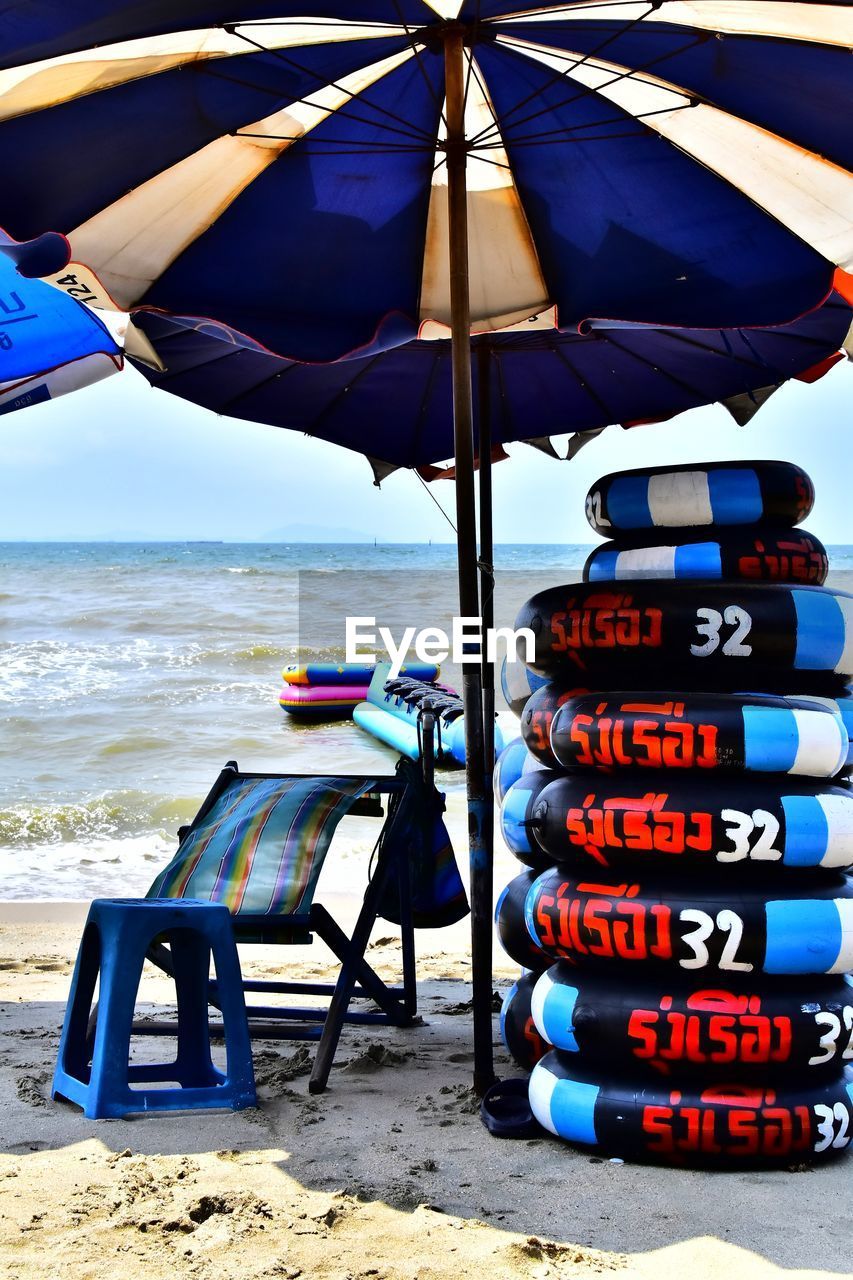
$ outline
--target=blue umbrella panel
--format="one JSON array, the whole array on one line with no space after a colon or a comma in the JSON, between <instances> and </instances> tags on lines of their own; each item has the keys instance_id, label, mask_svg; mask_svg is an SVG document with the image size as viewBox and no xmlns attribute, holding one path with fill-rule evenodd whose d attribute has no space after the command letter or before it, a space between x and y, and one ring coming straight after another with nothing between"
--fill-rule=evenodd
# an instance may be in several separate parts
<instances>
[{"instance_id":1,"label":"blue umbrella panel","mask_svg":"<svg viewBox=\"0 0 853 1280\"><path fill-rule=\"evenodd\" d=\"M642 327L594 330L588 334L541 332L490 335L472 340L477 360L487 359L492 445L672 417L693 407L762 392L832 361L850 333L853 308L835 293L822 307L788 326L748 330L667 330ZM454 454L450 340L418 341L383 352L326 365L301 364L279 357L233 331L207 322L152 313L137 313L136 320L167 367L162 372L138 366L153 385L223 415L290 429L342 445L392 467L427 467ZM475 423L479 418L480 379L475 379Z\"/></svg>"}]
</instances>

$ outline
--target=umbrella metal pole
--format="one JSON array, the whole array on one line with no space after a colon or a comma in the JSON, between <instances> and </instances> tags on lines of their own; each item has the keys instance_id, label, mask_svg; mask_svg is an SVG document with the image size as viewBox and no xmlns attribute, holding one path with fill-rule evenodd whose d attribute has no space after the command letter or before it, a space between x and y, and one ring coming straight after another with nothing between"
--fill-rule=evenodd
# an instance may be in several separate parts
<instances>
[{"instance_id":1,"label":"umbrella metal pole","mask_svg":"<svg viewBox=\"0 0 853 1280\"><path fill-rule=\"evenodd\" d=\"M480 573L481 612L484 632L488 633L494 626L494 563L492 465L492 413L490 375L491 352L486 343L477 346L478 396L479 486L480 508L479 512L480 542L479 566ZM481 666L483 694L484 744L487 800L493 801L492 775L495 761L494 738L495 691L495 668L485 649ZM493 850L493 839L488 848ZM489 816L493 821L493 810Z\"/></svg>"},{"instance_id":2,"label":"umbrella metal pole","mask_svg":"<svg viewBox=\"0 0 853 1280\"><path fill-rule=\"evenodd\" d=\"M494 626L494 575L492 449L491 354L490 347L484 341L477 347L478 403L480 553L480 577L481 611L484 632L487 636ZM492 903L495 825L494 790L493 777L495 757L495 667L485 648L481 666L483 697L484 752L484 789L485 811L484 841L487 857L487 867L483 874L483 891Z\"/></svg>"},{"instance_id":3,"label":"umbrella metal pole","mask_svg":"<svg viewBox=\"0 0 853 1280\"><path fill-rule=\"evenodd\" d=\"M444 48L446 91L449 248L458 567L460 614L464 617L480 618L475 490L468 250L467 185L467 156L465 134L465 63L463 27L452 25L445 28ZM473 1083L475 1091L481 1095L494 1080L492 1014L492 857L486 841L488 829L481 670L478 663L463 664L463 695L465 724L472 928L472 1005L474 1061Z\"/></svg>"}]
</instances>

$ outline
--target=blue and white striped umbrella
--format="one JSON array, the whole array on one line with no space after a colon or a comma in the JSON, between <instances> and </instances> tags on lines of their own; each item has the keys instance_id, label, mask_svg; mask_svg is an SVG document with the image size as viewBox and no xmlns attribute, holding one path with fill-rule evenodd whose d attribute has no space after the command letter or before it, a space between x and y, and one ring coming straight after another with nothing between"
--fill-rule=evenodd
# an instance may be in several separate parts
<instances>
[{"instance_id":1,"label":"blue and white striped umbrella","mask_svg":"<svg viewBox=\"0 0 853 1280\"><path fill-rule=\"evenodd\" d=\"M848 118L853 77L851 4L799 0L463 0L137 0L12 0L0 13L0 223L21 239L52 229L69 235L75 259L91 266L121 309L145 306L214 318L293 358L322 359L423 334L450 323L444 40L450 30L464 31L471 310L475 332L531 323L569 328L596 317L698 328L784 323L820 304L837 267L853 267L853 137Z\"/></svg>"}]
</instances>

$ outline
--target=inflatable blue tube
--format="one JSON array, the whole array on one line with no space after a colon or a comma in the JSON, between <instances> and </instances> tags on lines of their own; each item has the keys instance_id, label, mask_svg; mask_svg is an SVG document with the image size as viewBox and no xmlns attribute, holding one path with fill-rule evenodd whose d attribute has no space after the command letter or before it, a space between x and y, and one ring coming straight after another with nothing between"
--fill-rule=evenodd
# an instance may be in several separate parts
<instances>
[{"instance_id":1,"label":"inflatable blue tube","mask_svg":"<svg viewBox=\"0 0 853 1280\"><path fill-rule=\"evenodd\" d=\"M853 690L847 688L833 698L822 698L810 695L803 695L801 699L820 703L839 715L844 726L848 741L848 745L845 763L846 768L853 766Z\"/></svg>"},{"instance_id":2,"label":"inflatable blue tube","mask_svg":"<svg viewBox=\"0 0 853 1280\"><path fill-rule=\"evenodd\" d=\"M508 657L505 657L501 668L500 683L503 695L511 711L517 716L521 716L529 697L547 682L546 678L530 671L520 659L510 662Z\"/></svg>"},{"instance_id":3,"label":"inflatable blue tube","mask_svg":"<svg viewBox=\"0 0 853 1280\"><path fill-rule=\"evenodd\" d=\"M502 749L496 760L493 783L495 797L498 802L502 802L511 786L521 778L533 773L544 771L548 767L529 752L523 739L519 736L511 740Z\"/></svg>"},{"instance_id":4,"label":"inflatable blue tube","mask_svg":"<svg viewBox=\"0 0 853 1280\"><path fill-rule=\"evenodd\" d=\"M796 874L813 867L837 871L853 865L853 791L845 786L790 781L786 776L699 776L670 769L629 774L619 771L592 777L578 770L555 780L541 790L523 817L531 839L559 865L590 876L636 874L725 875L731 884L758 871L768 879L788 870Z\"/></svg>"},{"instance_id":5,"label":"inflatable blue tube","mask_svg":"<svg viewBox=\"0 0 853 1280\"><path fill-rule=\"evenodd\" d=\"M551 745L551 729L555 714L563 703L589 692L587 688L562 684L558 682L549 682L542 685L528 701L520 718L521 734L531 754L549 768L556 769L560 767Z\"/></svg>"},{"instance_id":6,"label":"inflatable blue tube","mask_svg":"<svg viewBox=\"0 0 853 1280\"><path fill-rule=\"evenodd\" d=\"M551 726L551 745L554 756L566 768L611 770L676 769L707 774L719 770L798 775L821 779L834 777L845 765L851 741L836 704L818 699L759 695L662 692L656 695L624 691L612 696L596 692L569 699L555 712Z\"/></svg>"},{"instance_id":7,"label":"inflatable blue tube","mask_svg":"<svg viewBox=\"0 0 853 1280\"><path fill-rule=\"evenodd\" d=\"M570 959L586 968L661 969L671 973L702 972L715 982L719 975L745 973L775 975L843 974L853 969L853 879L821 870L777 886L759 879L728 887L724 881L649 881L646 885L627 883L611 884L571 878L564 867L554 867L532 880L523 905L525 921L532 943L555 959ZM517 893L522 891L525 878L516 876Z\"/></svg>"},{"instance_id":8,"label":"inflatable blue tube","mask_svg":"<svg viewBox=\"0 0 853 1280\"><path fill-rule=\"evenodd\" d=\"M800 523L812 510L815 492L809 476L796 465L776 460L694 464L624 471L601 477L586 495L586 515L594 531L612 537L615 532L664 527L714 527L765 523L790 527Z\"/></svg>"},{"instance_id":9,"label":"inflatable blue tube","mask_svg":"<svg viewBox=\"0 0 853 1280\"><path fill-rule=\"evenodd\" d=\"M574 683L592 682L592 688L719 688L721 679L727 688L775 687L781 677L789 684L796 678L822 675L823 687L803 686L804 691L831 695L853 675L853 595L818 586L791 587L768 583L687 581L665 582L650 580L624 584L569 583L540 592L523 605L514 626L534 631L536 653L531 665L536 672Z\"/></svg>"},{"instance_id":10,"label":"inflatable blue tube","mask_svg":"<svg viewBox=\"0 0 853 1280\"><path fill-rule=\"evenodd\" d=\"M530 1072L535 1064L553 1047L541 1037L533 1020L531 1012L531 999L537 979L537 973L525 973L507 992L502 1003L500 1014L501 1036L508 1051L518 1065L526 1072Z\"/></svg>"},{"instance_id":11,"label":"inflatable blue tube","mask_svg":"<svg viewBox=\"0 0 853 1280\"><path fill-rule=\"evenodd\" d=\"M848 735L848 751L845 764L849 767L853 765L853 691L847 688L835 701L836 705Z\"/></svg>"},{"instance_id":12,"label":"inflatable blue tube","mask_svg":"<svg viewBox=\"0 0 853 1280\"><path fill-rule=\"evenodd\" d=\"M623 1081L617 1074L581 1071L566 1053L555 1049L536 1064L530 1077L529 1096L532 1111L543 1128L567 1141L589 1147L598 1147L616 1157L653 1160L664 1163L738 1167L760 1164L823 1161L837 1157L853 1140L853 1072L848 1070L829 1079L769 1086L739 1082L703 1088L697 1085L674 1088L667 1080L637 1084Z\"/></svg>"},{"instance_id":13,"label":"inflatable blue tube","mask_svg":"<svg viewBox=\"0 0 853 1280\"><path fill-rule=\"evenodd\" d=\"M541 768L518 779L509 789L503 799L500 812L500 826L504 841L512 853L524 864L541 872L553 865L555 860L540 843L537 836L538 827L530 820L538 805L540 796L560 774Z\"/></svg>"},{"instance_id":14,"label":"inflatable blue tube","mask_svg":"<svg viewBox=\"0 0 853 1280\"><path fill-rule=\"evenodd\" d=\"M628 544L622 540L608 542L591 553L584 566L583 579L590 582L644 579L685 579L766 581L802 585L823 585L828 571L827 551L819 540L805 531L749 529L738 528L710 538L686 529L668 531L665 541L657 542L633 537Z\"/></svg>"},{"instance_id":15,"label":"inflatable blue tube","mask_svg":"<svg viewBox=\"0 0 853 1280\"><path fill-rule=\"evenodd\" d=\"M538 974L552 966L554 958L533 941L525 922L525 905L528 895L536 880L536 871L527 870L509 882L500 893L495 910L495 926L500 944L508 956L522 967Z\"/></svg>"},{"instance_id":16,"label":"inflatable blue tube","mask_svg":"<svg viewBox=\"0 0 853 1280\"><path fill-rule=\"evenodd\" d=\"M789 978L782 984L733 973L718 985L709 986L703 977L680 976L616 983L609 974L591 974L568 962L559 962L537 979L526 1004L515 1006L524 1017L531 1017L542 1041L570 1054L579 1065L627 1075L658 1079L676 1071L680 1076L710 1080L783 1078L799 1080L842 1070L849 1061L850 1030L853 1025L853 985L848 978Z\"/></svg>"}]
</instances>

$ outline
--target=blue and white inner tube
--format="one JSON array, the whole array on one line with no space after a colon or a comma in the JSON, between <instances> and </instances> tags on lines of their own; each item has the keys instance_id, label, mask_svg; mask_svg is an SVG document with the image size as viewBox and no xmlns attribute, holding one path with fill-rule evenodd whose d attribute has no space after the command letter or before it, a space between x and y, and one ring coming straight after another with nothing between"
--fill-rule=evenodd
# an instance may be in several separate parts
<instances>
[{"instance_id":1,"label":"blue and white inner tube","mask_svg":"<svg viewBox=\"0 0 853 1280\"><path fill-rule=\"evenodd\" d=\"M802 1078L841 1070L853 1060L853 987L849 977L788 979L783 983L732 976L723 984L709 987L701 977L651 977L626 984L614 982L611 976L586 972L567 962L559 962L536 979L530 997L519 995L519 1012L526 1015L525 1000L540 1040L566 1052L583 1068L592 1067L637 1078L678 1074L679 1078L730 1079Z\"/></svg>"},{"instance_id":2,"label":"blue and white inner tube","mask_svg":"<svg viewBox=\"0 0 853 1280\"><path fill-rule=\"evenodd\" d=\"M692 772L664 770L626 773L620 771L592 776L587 772L568 773L539 788L515 817L515 826L523 826L529 842L569 872L595 877L611 874L645 877L647 873L696 876L724 875L732 885L759 874L770 884L780 877L818 867L834 872L853 866L853 791L849 787L791 779L780 775L705 776Z\"/></svg>"},{"instance_id":3,"label":"blue and white inner tube","mask_svg":"<svg viewBox=\"0 0 853 1280\"><path fill-rule=\"evenodd\" d=\"M533 945L553 958L570 960L585 968L638 972L659 970L675 974L703 974L716 982L720 975L778 975L843 974L853 969L853 881L847 876L823 871L804 874L789 883L741 880L736 886L716 878L703 883L691 879L612 883L574 878L559 865L539 875L529 887L524 904L524 918Z\"/></svg>"},{"instance_id":4,"label":"blue and white inner tube","mask_svg":"<svg viewBox=\"0 0 853 1280\"><path fill-rule=\"evenodd\" d=\"M546 682L546 678L531 671L518 656L513 662L506 655L501 666L500 680L501 690L509 708L517 717L521 715L531 695Z\"/></svg>"},{"instance_id":5,"label":"blue and white inner tube","mask_svg":"<svg viewBox=\"0 0 853 1280\"><path fill-rule=\"evenodd\" d=\"M588 1148L599 1148L611 1156L679 1165L738 1167L771 1163L820 1162L835 1158L847 1149L853 1139L853 1073L849 1070L828 1079L774 1084L734 1082L705 1085L669 1082L624 1081L617 1073L582 1071L568 1054L555 1049L536 1064L529 1081L529 1102L538 1122L550 1133Z\"/></svg>"},{"instance_id":6,"label":"blue and white inner tube","mask_svg":"<svg viewBox=\"0 0 853 1280\"><path fill-rule=\"evenodd\" d=\"M765 530L760 528L727 530L713 538L701 536L690 530L672 530L664 541L610 541L592 551L585 564L583 574L585 581L598 582L643 579L688 579L764 581L802 585L823 585L829 569L827 551L818 539L803 530Z\"/></svg>"},{"instance_id":7,"label":"blue and white inner tube","mask_svg":"<svg viewBox=\"0 0 853 1280\"><path fill-rule=\"evenodd\" d=\"M719 770L755 773L776 773L825 779L834 777L846 765L850 743L848 732L837 706L828 700L753 694L722 694L667 691L652 695L639 691L611 695L596 693L571 698L556 709L551 726L551 748L563 768L609 770L663 769L699 772L706 777Z\"/></svg>"},{"instance_id":8,"label":"blue and white inner tube","mask_svg":"<svg viewBox=\"0 0 853 1280\"><path fill-rule=\"evenodd\" d=\"M815 490L808 474L792 463L773 461L753 461L693 464L616 472L598 479L587 494L585 505L588 520L594 531L612 538L617 531L633 531L658 527L716 527L734 525L776 524L789 527L799 524L812 510Z\"/></svg>"},{"instance_id":9,"label":"blue and white inner tube","mask_svg":"<svg viewBox=\"0 0 853 1280\"><path fill-rule=\"evenodd\" d=\"M533 773L543 772L548 768L528 751L526 743L519 735L504 746L496 761L494 773L494 792L498 803L502 802L511 786L521 778Z\"/></svg>"},{"instance_id":10,"label":"blue and white inner tube","mask_svg":"<svg viewBox=\"0 0 853 1280\"><path fill-rule=\"evenodd\" d=\"M853 676L853 595L818 586L792 587L768 583L668 582L649 580L622 584L570 583L544 590L525 602L514 625L532 630L535 640L534 671L561 679L565 685L590 683L592 688L771 688L778 692L779 679L812 674L828 679ZM807 687L804 691L833 695L835 689Z\"/></svg>"}]
</instances>

